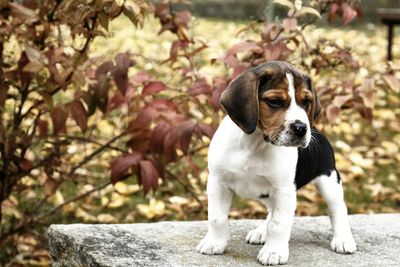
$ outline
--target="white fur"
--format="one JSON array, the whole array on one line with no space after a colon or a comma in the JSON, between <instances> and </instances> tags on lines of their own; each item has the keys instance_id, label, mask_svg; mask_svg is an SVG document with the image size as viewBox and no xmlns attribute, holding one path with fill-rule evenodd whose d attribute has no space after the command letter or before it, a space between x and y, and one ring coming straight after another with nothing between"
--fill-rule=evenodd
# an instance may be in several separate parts
<instances>
[{"instance_id":1,"label":"white fur","mask_svg":"<svg viewBox=\"0 0 400 267\"><path fill-rule=\"evenodd\" d=\"M246 134L227 116L223 120L213 138L209 150L209 175L207 187L208 201L209 201L208 212L209 229L207 234L197 247L197 251L206 254L220 254L224 252L229 238L229 228L228 215L233 191L243 197L257 199L262 195L269 194L268 198L261 201L269 207L271 216L265 236L267 243L260 252L258 258L262 264L274 264L285 263L288 258L288 243L290 235L291 225L295 210L296 202L296 195L294 182L297 158L297 148L277 146L264 142L262 132L258 129L251 135Z\"/></svg>"},{"instance_id":2,"label":"white fur","mask_svg":"<svg viewBox=\"0 0 400 267\"><path fill-rule=\"evenodd\" d=\"M223 254L230 237L228 216L233 191L242 197L256 199L260 201L268 207L269 213L266 221L255 229L250 231L246 237L247 242L255 244L265 243L258 255L258 260L265 265L285 264L289 256L289 241L292 221L294 216L296 205L296 193L294 181L298 156L297 147L279 146L264 142L262 130L258 129L252 134L245 134L227 115L221 123L210 144L208 159L209 174L207 187L208 201L208 232L197 247L197 251L204 254ZM334 251L341 253L353 253L356 249L355 243L351 233L347 217L347 210L343 200L343 192L341 186L334 177L321 176L315 180L316 186L327 201L334 234L331 246ZM306 138L308 143L311 137L310 125L305 111L295 103L293 76L287 73L291 103L285 118L286 125L297 120L306 123L308 127ZM268 198L260 198L261 195L268 195ZM331 176L336 175L335 171Z\"/></svg>"},{"instance_id":3,"label":"white fur","mask_svg":"<svg viewBox=\"0 0 400 267\"><path fill-rule=\"evenodd\" d=\"M348 218L347 209L344 199L343 191L341 183L337 183L337 175L336 171L333 171L330 176L323 175L316 178L314 182L318 190L323 197L327 203L328 207L328 211L331 222L333 233L333 238L330 245L332 250L339 253L345 253L343 254L354 253L356 250L356 244L351 232L350 226Z\"/></svg>"}]
</instances>

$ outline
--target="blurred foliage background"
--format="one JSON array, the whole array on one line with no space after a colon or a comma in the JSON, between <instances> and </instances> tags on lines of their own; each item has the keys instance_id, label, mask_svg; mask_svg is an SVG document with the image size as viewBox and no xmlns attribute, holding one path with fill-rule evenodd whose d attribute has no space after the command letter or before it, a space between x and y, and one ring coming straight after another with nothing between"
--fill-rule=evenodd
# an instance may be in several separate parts
<instances>
[{"instance_id":1,"label":"blurred foliage background","mask_svg":"<svg viewBox=\"0 0 400 267\"><path fill-rule=\"evenodd\" d=\"M398 7L396 1L357 1L335 0L302 1L296 0L246 1L182 1L100 0L91 1L51 0L0 1L0 265L12 266L31 265L49 265L50 259L46 247L45 228L52 223L124 223L206 219L207 146L223 114L218 105L219 96L231 80L244 70L269 60L287 60L310 74L322 101L323 111L316 126L329 137L336 151L337 166L343 178L347 205L350 213L399 212L400 196L399 175L400 117L400 47L399 28L395 28L394 61L386 62L386 28L376 20L376 7ZM310 184L298 193L297 215L326 215L325 204ZM231 218L265 218L265 208L256 201L235 198L230 214Z\"/></svg>"}]
</instances>

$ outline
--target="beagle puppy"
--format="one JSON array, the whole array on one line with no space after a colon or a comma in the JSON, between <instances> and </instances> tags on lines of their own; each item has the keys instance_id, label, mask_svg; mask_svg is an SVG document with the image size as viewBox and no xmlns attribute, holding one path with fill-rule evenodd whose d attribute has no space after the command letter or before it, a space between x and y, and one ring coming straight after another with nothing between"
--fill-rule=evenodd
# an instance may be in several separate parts
<instances>
[{"instance_id":1,"label":"beagle puppy","mask_svg":"<svg viewBox=\"0 0 400 267\"><path fill-rule=\"evenodd\" d=\"M347 254L356 252L356 244L351 232L339 174L336 169L333 150L325 136L312 127L313 121L318 117L320 110L320 102L309 77L287 62L271 61L244 72L233 81L221 97L220 103L228 115L223 119L212 140L209 148L208 163L209 173L207 186L208 204L208 232L197 247L197 251L204 254L223 254L230 236L228 216L233 191L242 197L260 200L268 209L268 215L264 223L247 233L246 242L253 244L264 244L258 255L258 261L264 265L286 264L289 256L289 242L292 222L296 207L296 190L312 181L327 203L333 234L330 246L334 252Z\"/></svg>"}]
</instances>

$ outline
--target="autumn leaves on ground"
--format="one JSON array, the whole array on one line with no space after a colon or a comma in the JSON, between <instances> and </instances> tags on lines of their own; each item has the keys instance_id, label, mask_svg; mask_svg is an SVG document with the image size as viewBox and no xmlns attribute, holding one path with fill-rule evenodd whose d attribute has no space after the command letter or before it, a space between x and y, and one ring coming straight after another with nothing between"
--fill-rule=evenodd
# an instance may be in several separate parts
<instances>
[{"instance_id":1,"label":"autumn leaves on ground","mask_svg":"<svg viewBox=\"0 0 400 267\"><path fill-rule=\"evenodd\" d=\"M245 69L268 60L287 60L310 74L321 98L323 110L316 127L328 136L335 149L337 165L344 182L345 196L350 213L399 212L400 198L399 176L400 150L400 55L395 55L394 62L386 63L386 30L382 25L369 23L347 25L357 14L345 1L332 1L330 9L316 4L312 7L295 6L289 1L276 1L287 5L288 16L274 23L228 21L193 17L187 10L172 14L168 4L152 6L129 1L97 1L96 5L81 3L88 9L77 9L78 1L61 1L58 5L41 6L0 3L1 48L0 97L2 123L0 128L1 168L1 223L2 249L0 253L0 264L7 262L11 265L46 265L50 262L43 233L49 223L123 223L206 219L207 147L214 131L224 114L219 108L218 99L230 79ZM326 215L325 204L310 184L298 193L297 215ZM230 218L264 218L267 212L259 202L235 198ZM322 12L329 12L329 19L337 15L341 26L332 27L316 25ZM393 51L399 51L400 33L396 28Z\"/></svg>"}]
</instances>

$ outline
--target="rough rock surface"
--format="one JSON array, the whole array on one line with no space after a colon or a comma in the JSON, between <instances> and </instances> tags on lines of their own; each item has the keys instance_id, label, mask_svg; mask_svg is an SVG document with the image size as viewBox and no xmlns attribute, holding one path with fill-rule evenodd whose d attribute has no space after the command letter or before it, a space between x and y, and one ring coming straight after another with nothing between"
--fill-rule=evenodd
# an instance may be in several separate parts
<instances>
[{"instance_id":1,"label":"rough rock surface","mask_svg":"<svg viewBox=\"0 0 400 267\"><path fill-rule=\"evenodd\" d=\"M247 232L257 226L262 221L258 220L237 220L231 222L232 238L225 253L221 255L210 256L197 253L194 248L206 232L208 224L204 221L182 222L166 222L142 224L91 225L87 224L53 225L48 229L49 246L54 266L261 266L256 258L261 245L250 245L244 241ZM290 254L288 266L389 266L400 266L400 214L382 214L380 215L352 215L350 219L354 236L358 246L358 251L352 255L343 255L332 252L329 248L331 236L329 218L325 216L319 217L295 217L290 244Z\"/></svg>"}]
</instances>

